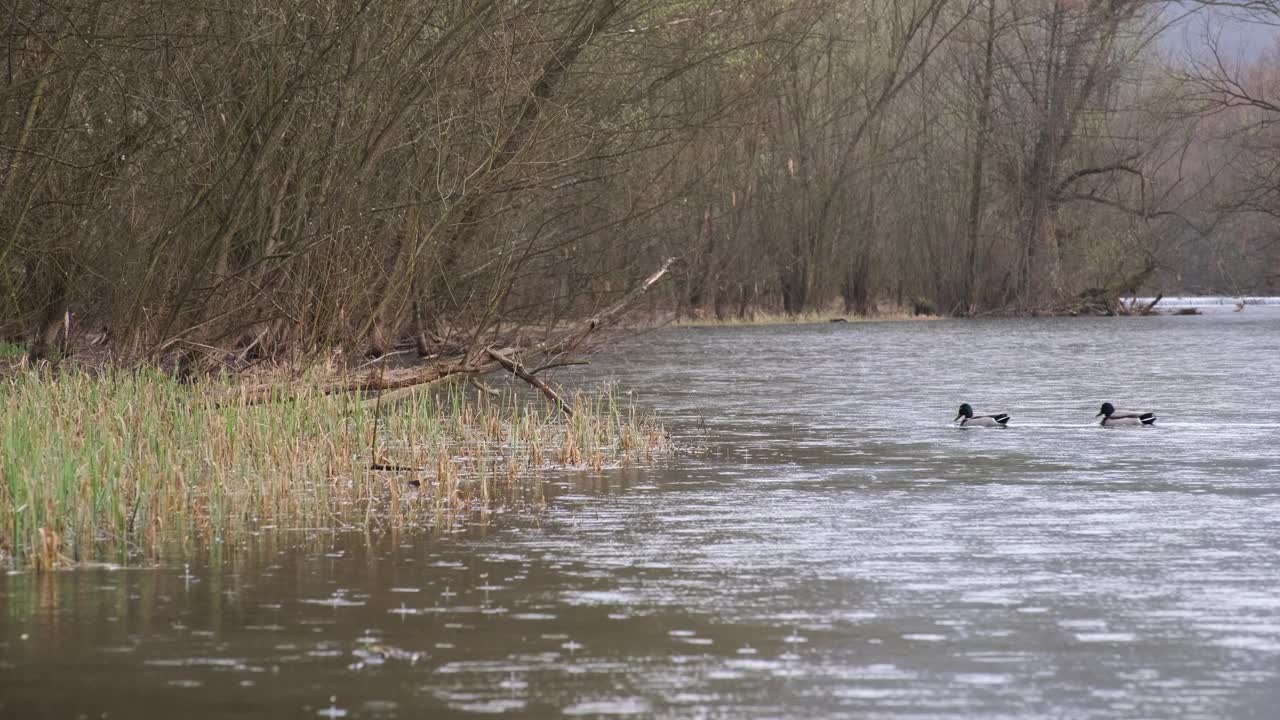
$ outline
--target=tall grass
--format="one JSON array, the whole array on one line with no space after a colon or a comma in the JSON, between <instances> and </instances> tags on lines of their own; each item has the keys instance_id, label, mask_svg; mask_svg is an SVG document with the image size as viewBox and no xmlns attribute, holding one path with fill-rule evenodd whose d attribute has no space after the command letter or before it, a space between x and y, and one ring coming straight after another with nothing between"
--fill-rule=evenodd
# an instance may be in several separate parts
<instances>
[{"instance_id":1,"label":"tall grass","mask_svg":"<svg viewBox=\"0 0 1280 720\"><path fill-rule=\"evenodd\" d=\"M200 540L234 542L236 535L266 526L327 527L348 525L448 523L460 513L484 512L501 503L536 502L538 483L524 482L534 471L558 464L596 468L646 459L666 447L665 434L655 420L610 394L575 396L571 419L539 400L529 402L510 392L495 399L471 394L456 386L377 403L352 395L326 395L290 387L291 400L245 406L232 379L208 379L185 385L155 371L115 372L99 377L26 371L0 383L0 542L0 560L41 570L89 561L128 562L157 557L167 547ZM374 471L372 462L418 470Z\"/></svg>"}]
</instances>

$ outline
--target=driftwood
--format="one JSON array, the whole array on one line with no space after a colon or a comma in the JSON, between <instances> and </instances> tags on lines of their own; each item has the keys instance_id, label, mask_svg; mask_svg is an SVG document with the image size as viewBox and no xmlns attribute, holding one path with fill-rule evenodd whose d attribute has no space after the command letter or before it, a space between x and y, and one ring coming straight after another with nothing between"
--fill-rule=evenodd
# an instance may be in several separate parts
<instances>
[{"instance_id":1,"label":"driftwood","mask_svg":"<svg viewBox=\"0 0 1280 720\"><path fill-rule=\"evenodd\" d=\"M1115 290L1100 288L1091 288L1080 293L1075 302L1065 307L1059 314L1121 316L1138 315L1142 316L1156 314L1155 307L1164 297L1159 293L1150 303L1139 303L1135 300L1125 302Z\"/></svg>"},{"instance_id":2,"label":"driftwood","mask_svg":"<svg viewBox=\"0 0 1280 720\"><path fill-rule=\"evenodd\" d=\"M1116 308L1114 314L1119 315L1132 315L1145 316L1157 314L1154 308L1163 298L1163 294L1159 292L1153 300L1148 303L1139 303L1136 298L1126 302L1121 300L1116 302Z\"/></svg>"},{"instance_id":3,"label":"driftwood","mask_svg":"<svg viewBox=\"0 0 1280 720\"><path fill-rule=\"evenodd\" d=\"M594 339L605 330L616 325L637 300L666 275L675 258L666 259L660 268L616 302L556 337L530 347L509 346L497 349L490 345L479 352L460 351L445 357L437 356L430 364L395 368L380 364L375 367L363 366L357 371L307 390L326 395L346 393L377 393L385 402L388 398L386 393L444 380L456 376L477 376L505 369L540 391L568 416L572 410L559 394L536 374L551 368L586 363L577 357L592 352ZM251 405L290 399L294 394L293 390L277 383L246 387L229 401L234 404ZM540 357L546 361L532 370L526 369L525 357Z\"/></svg>"},{"instance_id":4,"label":"driftwood","mask_svg":"<svg viewBox=\"0 0 1280 720\"><path fill-rule=\"evenodd\" d=\"M1162 297L1158 296L1151 304L1136 312L1134 305L1127 306L1120 298L1125 295L1136 294L1137 290L1147 284L1155 271L1154 264L1149 264L1137 272L1103 287L1087 288L1078 294L1074 300L1058 310L1058 314L1079 315L1109 315L1149 314Z\"/></svg>"},{"instance_id":5,"label":"driftwood","mask_svg":"<svg viewBox=\"0 0 1280 720\"><path fill-rule=\"evenodd\" d=\"M374 471L395 472L427 472L427 468L421 468L413 466L409 466L390 463L373 462L369 464L369 469Z\"/></svg>"},{"instance_id":6,"label":"driftwood","mask_svg":"<svg viewBox=\"0 0 1280 720\"><path fill-rule=\"evenodd\" d=\"M1155 306L1163 298L1163 294L1159 293L1151 302L1138 309L1138 314L1143 315L1151 315Z\"/></svg>"}]
</instances>

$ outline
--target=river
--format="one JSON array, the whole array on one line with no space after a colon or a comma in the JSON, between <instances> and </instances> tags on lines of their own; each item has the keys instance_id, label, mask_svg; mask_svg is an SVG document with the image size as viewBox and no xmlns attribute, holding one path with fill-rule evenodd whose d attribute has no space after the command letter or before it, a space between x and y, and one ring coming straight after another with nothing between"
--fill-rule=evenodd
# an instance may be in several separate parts
<instances>
[{"instance_id":1,"label":"river","mask_svg":"<svg viewBox=\"0 0 1280 720\"><path fill-rule=\"evenodd\" d=\"M1189 317L988 320L662 329L559 379L588 386L614 381L660 411L682 450L651 467L549 476L546 508L499 513L486 524L397 533L277 528L178 566L0 576L0 714L6 718L293 717L1018 718L1273 717L1280 692L1280 307ZM1093 419L1102 401L1159 415L1155 428L1106 429ZM959 429L950 423L961 401L1014 416L1008 429Z\"/></svg>"}]
</instances>

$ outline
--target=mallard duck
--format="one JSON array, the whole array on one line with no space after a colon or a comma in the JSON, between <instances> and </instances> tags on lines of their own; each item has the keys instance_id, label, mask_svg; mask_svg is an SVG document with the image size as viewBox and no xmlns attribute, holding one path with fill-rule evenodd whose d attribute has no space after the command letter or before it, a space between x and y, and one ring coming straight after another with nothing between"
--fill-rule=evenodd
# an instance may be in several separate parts
<instances>
[{"instance_id":1,"label":"mallard duck","mask_svg":"<svg viewBox=\"0 0 1280 720\"><path fill-rule=\"evenodd\" d=\"M1152 412L1117 411L1110 402L1103 402L1100 411L1095 417L1102 417L1101 426L1127 426L1152 425L1156 420L1156 415Z\"/></svg>"},{"instance_id":2,"label":"mallard duck","mask_svg":"<svg viewBox=\"0 0 1280 720\"><path fill-rule=\"evenodd\" d=\"M975 416L972 408L967 402L960 406L956 420L960 421L960 426L995 427L1005 427L1010 419L1010 415L1003 413L989 415Z\"/></svg>"}]
</instances>

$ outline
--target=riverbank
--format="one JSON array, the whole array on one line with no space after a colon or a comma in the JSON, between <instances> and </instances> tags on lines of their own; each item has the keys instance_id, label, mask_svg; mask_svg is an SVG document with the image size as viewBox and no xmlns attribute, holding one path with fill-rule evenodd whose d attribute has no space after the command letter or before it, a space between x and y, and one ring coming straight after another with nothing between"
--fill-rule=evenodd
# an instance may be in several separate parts
<instances>
[{"instance_id":1,"label":"riverbank","mask_svg":"<svg viewBox=\"0 0 1280 720\"><path fill-rule=\"evenodd\" d=\"M730 313L717 314L713 309L698 309L682 312L669 311L652 314L648 319L650 324L690 327L722 326L726 327L807 324L834 322L872 322L918 320L939 320L943 318L929 302L920 300L912 304L882 303L866 314L851 313L845 310L842 302L832 302L818 308L796 313L786 313L776 308L765 306L749 306L745 308L736 308Z\"/></svg>"},{"instance_id":2,"label":"riverbank","mask_svg":"<svg viewBox=\"0 0 1280 720\"><path fill-rule=\"evenodd\" d=\"M829 323L853 323L899 321L930 321L944 319L936 315L914 315L908 312L900 312L877 314L873 316L844 314L832 312L806 312L792 315L781 313L758 313L745 317L728 317L720 319L713 317L687 317L672 320L670 324L677 327L726 327Z\"/></svg>"},{"instance_id":3,"label":"riverbank","mask_svg":"<svg viewBox=\"0 0 1280 720\"><path fill-rule=\"evenodd\" d=\"M228 542L263 527L422 526L453 522L503 506L539 504L538 472L559 467L592 469L647 460L667 450L666 433L655 418L630 401L612 393L566 397L571 413L517 390L491 395L459 383L406 389L383 402L360 393L321 393L318 385L280 383L282 401L262 402L260 383L247 395L242 380L220 377L180 381L154 370L107 370L95 377L79 372L24 370L5 378L0 386L6 411L0 418L0 564L44 570L93 562L157 562L171 549L207 542Z\"/></svg>"}]
</instances>

